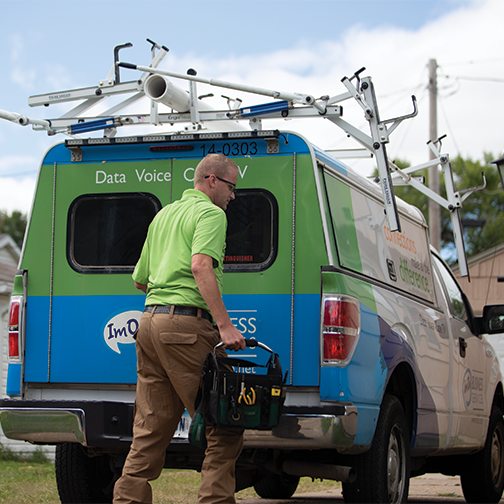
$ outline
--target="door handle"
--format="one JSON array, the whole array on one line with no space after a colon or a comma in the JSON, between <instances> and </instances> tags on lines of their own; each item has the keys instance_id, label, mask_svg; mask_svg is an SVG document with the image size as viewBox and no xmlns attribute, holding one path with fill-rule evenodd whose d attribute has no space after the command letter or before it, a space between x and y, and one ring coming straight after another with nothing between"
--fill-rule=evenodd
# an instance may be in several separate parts
<instances>
[{"instance_id":1,"label":"door handle","mask_svg":"<svg viewBox=\"0 0 504 504\"><path fill-rule=\"evenodd\" d=\"M464 338L460 337L459 338L459 349L460 355L463 359L464 358L466 357L466 353L467 343Z\"/></svg>"}]
</instances>

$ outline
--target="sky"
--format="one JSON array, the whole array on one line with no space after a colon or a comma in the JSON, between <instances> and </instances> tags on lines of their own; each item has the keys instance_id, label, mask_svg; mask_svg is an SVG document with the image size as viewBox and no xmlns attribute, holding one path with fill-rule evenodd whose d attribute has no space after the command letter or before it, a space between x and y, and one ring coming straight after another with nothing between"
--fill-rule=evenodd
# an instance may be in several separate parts
<instances>
[{"instance_id":1,"label":"sky","mask_svg":"<svg viewBox=\"0 0 504 504\"><path fill-rule=\"evenodd\" d=\"M411 96L416 95L419 115L402 123L391 135L387 148L389 157L418 164L428 160L429 117L428 62L433 58L437 65L437 128L439 136L446 135L441 150L453 158L458 155L475 160L482 159L485 151L500 159L504 150L502 109L504 86L504 34L502 27L504 0L293 0L176 1L80 0L53 1L0 0L0 55L1 79L0 109L38 119L58 118L77 103L58 104L47 107L28 107L28 96L93 86L107 77L113 65L113 49L117 45L131 42L134 46L120 50L120 60L139 65L148 65L151 59L151 40L170 49L159 68L185 74L188 68L196 69L199 76L289 92L335 96L346 92L341 80L365 66L363 75L373 79L381 120L410 114L413 109ZM61 134L54 136L0 119L0 210L29 212L40 162L49 147L68 138ZM264 126L299 132L323 149L359 148L340 129L328 121L318 120L264 122ZM244 106L269 102L271 98L198 84L198 94L213 93L217 96L207 102L218 110L228 106L220 94L242 99ZM343 118L369 134L369 129L362 110L354 100L343 102ZM364 175L371 174L372 163L368 160L345 160ZM121 82L138 79L140 72L121 68ZM118 137L141 133L132 127L118 130ZM146 113L150 104L145 100L130 113ZM171 79L179 88L188 89L187 81ZM154 131L167 132L168 125Z\"/></svg>"}]
</instances>

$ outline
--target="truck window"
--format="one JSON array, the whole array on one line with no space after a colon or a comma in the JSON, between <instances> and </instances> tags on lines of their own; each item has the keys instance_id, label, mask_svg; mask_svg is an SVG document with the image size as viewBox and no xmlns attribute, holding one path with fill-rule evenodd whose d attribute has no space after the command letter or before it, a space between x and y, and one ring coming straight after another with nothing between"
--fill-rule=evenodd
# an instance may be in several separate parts
<instances>
[{"instance_id":1,"label":"truck window","mask_svg":"<svg viewBox=\"0 0 504 504\"><path fill-rule=\"evenodd\" d=\"M268 268L274 261L277 253L278 229L278 212L276 199L270 192L263 189L245 189L236 191L234 200L229 203L226 213L228 218L228 225L224 263L224 271L261 271Z\"/></svg>"},{"instance_id":2,"label":"truck window","mask_svg":"<svg viewBox=\"0 0 504 504\"><path fill-rule=\"evenodd\" d=\"M467 316L462 294L458 285L451 274L442 262L435 256L433 256L441 276L442 277L451 311L453 316L461 320L466 320Z\"/></svg>"},{"instance_id":3,"label":"truck window","mask_svg":"<svg viewBox=\"0 0 504 504\"><path fill-rule=\"evenodd\" d=\"M70 265L73 269L81 273L131 273L140 255L147 233L148 227L153 218L161 208L161 204L156 196L146 193L110 193L108 194L91 194L80 196L73 201L69 208L67 230L67 258Z\"/></svg>"}]
</instances>

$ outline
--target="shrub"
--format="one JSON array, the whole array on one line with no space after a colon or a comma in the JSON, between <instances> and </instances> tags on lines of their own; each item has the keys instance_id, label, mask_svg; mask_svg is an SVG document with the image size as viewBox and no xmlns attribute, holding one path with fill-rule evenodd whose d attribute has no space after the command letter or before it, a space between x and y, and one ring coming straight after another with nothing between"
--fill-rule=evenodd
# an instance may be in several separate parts
<instances>
[{"instance_id":1,"label":"shrub","mask_svg":"<svg viewBox=\"0 0 504 504\"><path fill-rule=\"evenodd\" d=\"M0 442L0 460L5 461L25 462L34 463L48 463L50 462L47 456L43 451L41 447L37 446L33 452L16 452L7 447Z\"/></svg>"}]
</instances>

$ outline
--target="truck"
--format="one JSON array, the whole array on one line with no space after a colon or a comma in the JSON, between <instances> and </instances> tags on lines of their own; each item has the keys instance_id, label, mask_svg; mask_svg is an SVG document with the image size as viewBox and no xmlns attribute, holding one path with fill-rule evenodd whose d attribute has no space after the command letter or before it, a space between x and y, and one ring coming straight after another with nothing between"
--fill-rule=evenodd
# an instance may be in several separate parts
<instances>
[{"instance_id":1,"label":"truck","mask_svg":"<svg viewBox=\"0 0 504 504\"><path fill-rule=\"evenodd\" d=\"M144 67L118 61L120 46L114 50L114 65L108 78L93 87L30 97L30 106L77 100L84 102L58 119L39 120L0 110L2 118L54 134L65 132L72 137L51 147L42 160L11 301L9 324L7 398L0 399L0 422L6 437L56 447L55 472L61 502L111 502L113 486L119 476L132 439L136 376L134 334L144 307L144 295L135 289L131 276L152 218L162 207L180 198L184 190L192 187L195 166L208 153L221 153L235 160L240 171L234 200L228 206L223 299L233 322L246 338L258 340L276 351L287 374L285 400L279 425L270 430L245 430L243 451L236 465L237 490L253 486L262 498L290 498L303 476L341 481L345 502L406 502L410 478L429 472L460 476L466 502L499 502L504 488L504 396L497 354L484 335L503 332L504 305L486 306L482 317L476 317L467 298L440 254L430 246L426 221L421 212L393 195L395 182L409 183L450 210L461 270L467 274L459 214L463 199L455 189L448 155L440 152L440 140L430 144L445 178L447 197L434 195L412 174L430 163L402 171L387 158L386 146L395 127L416 114L416 99L412 115L380 121L373 82L360 71L341 81L348 91L334 97L283 92L203 79L194 72L178 74L157 68L167 49L153 43L151 65ZM379 176L370 178L360 175L334 153L324 151L299 133L282 129L263 129L263 121L308 118L326 119L357 139L375 158ZM273 97L273 102L245 107L235 101L224 111L210 109L197 98L196 82ZM204 453L187 441L190 419L186 413L166 453L165 468L200 470ZM147 95L151 108L147 116L118 114L119 106L94 116L81 115L104 96L116 93L134 94L125 104ZM342 119L342 100L355 100L362 109L371 133L364 133ZM173 125L177 131L116 136L118 128L148 123L151 127ZM143 72L139 81L120 82L121 66ZM168 77L189 80L189 91L176 87ZM262 357L248 347L245 357L254 362ZM254 366L239 372L255 373Z\"/></svg>"}]
</instances>

